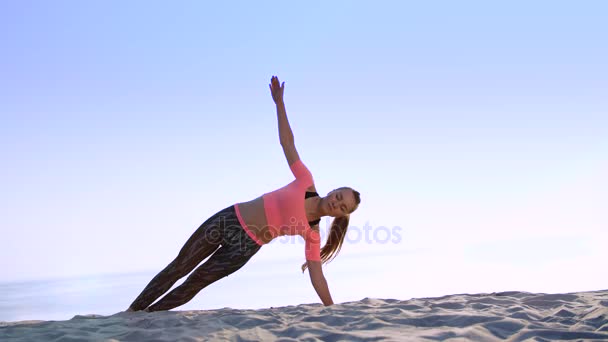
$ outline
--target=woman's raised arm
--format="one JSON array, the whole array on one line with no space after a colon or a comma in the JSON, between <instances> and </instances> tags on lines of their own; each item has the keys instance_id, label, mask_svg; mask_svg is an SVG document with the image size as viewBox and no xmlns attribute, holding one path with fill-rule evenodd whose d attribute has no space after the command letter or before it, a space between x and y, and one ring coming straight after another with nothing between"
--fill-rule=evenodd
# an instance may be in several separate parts
<instances>
[{"instance_id":1,"label":"woman's raised arm","mask_svg":"<svg viewBox=\"0 0 608 342\"><path fill-rule=\"evenodd\" d=\"M295 146L294 137L287 117L283 99L284 85L285 81L281 84L276 76L272 76L270 86L271 94L276 105L279 134L280 142L287 160L290 166L299 159L299 156Z\"/></svg>"}]
</instances>

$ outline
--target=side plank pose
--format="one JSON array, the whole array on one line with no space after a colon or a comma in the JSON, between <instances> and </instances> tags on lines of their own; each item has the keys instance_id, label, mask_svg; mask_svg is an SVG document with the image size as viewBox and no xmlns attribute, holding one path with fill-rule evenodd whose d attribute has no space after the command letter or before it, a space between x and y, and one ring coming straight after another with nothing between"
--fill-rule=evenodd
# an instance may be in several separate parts
<instances>
[{"instance_id":1,"label":"side plank pose","mask_svg":"<svg viewBox=\"0 0 608 342\"><path fill-rule=\"evenodd\" d=\"M284 84L280 85L278 78L273 75L270 86L271 94L276 105L280 142L295 180L283 187L247 202L237 203L218 212L209 218L195 231L182 248L175 259L154 277L126 311L154 311L169 310L187 303L201 290L212 283L231 274L244 266L260 248L278 236L289 235L301 235L305 240L305 253L306 261L301 267L303 273L308 268L312 285L325 306L334 305L322 270L322 263L327 263L337 255L341 248L349 222L349 215L356 210L360 202L360 193L347 187L337 188L321 198L317 193L311 173L300 159L294 143L294 137L288 121L283 100ZM318 224L323 216L334 217L326 244L320 249L320 237ZM194 270L181 285L172 290L156 303L151 304L172 287L177 280L188 275L203 259L210 258Z\"/></svg>"}]
</instances>

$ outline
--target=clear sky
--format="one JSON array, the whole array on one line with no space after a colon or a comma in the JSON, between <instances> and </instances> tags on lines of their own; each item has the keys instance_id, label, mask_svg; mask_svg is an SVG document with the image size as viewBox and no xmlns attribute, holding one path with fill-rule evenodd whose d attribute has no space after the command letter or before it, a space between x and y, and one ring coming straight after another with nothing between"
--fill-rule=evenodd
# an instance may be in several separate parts
<instances>
[{"instance_id":1,"label":"clear sky","mask_svg":"<svg viewBox=\"0 0 608 342\"><path fill-rule=\"evenodd\" d=\"M602 1L424 1L215 1L5 1L0 4L0 230L0 281L162 270L197 227L211 215L232 203L249 200L286 184L293 178L279 144L275 108L268 87L272 74L285 82L285 103L300 156L312 172L321 196L341 185L359 190L362 200L340 255L324 268L335 301L366 297L405 297L512 290L551 292L607 289L608 193L608 2ZM241 272L266 274L277 267L297 274L305 256L302 240L265 245ZM321 220L323 238L329 221Z\"/></svg>"}]
</instances>

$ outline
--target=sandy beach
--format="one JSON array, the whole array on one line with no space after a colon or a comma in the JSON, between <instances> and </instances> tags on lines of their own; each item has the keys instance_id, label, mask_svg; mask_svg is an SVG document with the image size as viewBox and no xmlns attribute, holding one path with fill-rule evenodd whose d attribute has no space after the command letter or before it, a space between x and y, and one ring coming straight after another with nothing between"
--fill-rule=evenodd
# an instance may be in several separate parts
<instances>
[{"instance_id":1,"label":"sandy beach","mask_svg":"<svg viewBox=\"0 0 608 342\"><path fill-rule=\"evenodd\" d=\"M0 341L198 341L222 340L239 341L500 341L504 340L513 341L608 341L608 290L597 291L556 294L531 293L518 291L476 294L457 294L431 298L418 298L407 300L366 298L325 307L320 304L309 304L252 310L225 308L217 310L119 313L107 316L91 314L79 315L64 321L34 321L0 322Z\"/></svg>"}]
</instances>

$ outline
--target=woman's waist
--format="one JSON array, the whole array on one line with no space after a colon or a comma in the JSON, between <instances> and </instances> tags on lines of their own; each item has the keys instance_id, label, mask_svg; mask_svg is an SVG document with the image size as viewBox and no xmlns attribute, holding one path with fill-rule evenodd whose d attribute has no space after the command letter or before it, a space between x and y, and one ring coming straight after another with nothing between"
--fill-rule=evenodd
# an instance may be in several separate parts
<instances>
[{"instance_id":1,"label":"woman's waist","mask_svg":"<svg viewBox=\"0 0 608 342\"><path fill-rule=\"evenodd\" d=\"M281 208L279 203L275 203L277 199L263 195L253 200L246 202L237 203L240 213L248 228L256 233L261 239L271 241L275 236L292 235L301 235L306 228L305 216L300 218L296 210L288 210L294 208Z\"/></svg>"},{"instance_id":2,"label":"woman's waist","mask_svg":"<svg viewBox=\"0 0 608 342\"><path fill-rule=\"evenodd\" d=\"M263 196L261 196L251 201L236 203L235 205L240 213L244 224L244 229L250 232L254 235L264 244L270 242L276 235L275 229L269 229L266 212L264 204Z\"/></svg>"}]
</instances>

